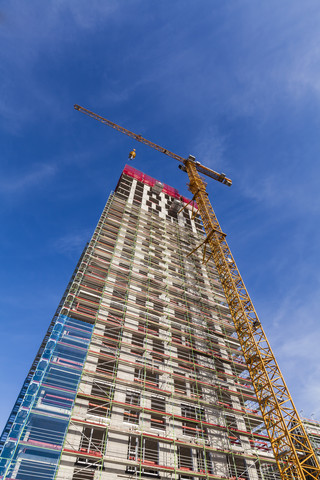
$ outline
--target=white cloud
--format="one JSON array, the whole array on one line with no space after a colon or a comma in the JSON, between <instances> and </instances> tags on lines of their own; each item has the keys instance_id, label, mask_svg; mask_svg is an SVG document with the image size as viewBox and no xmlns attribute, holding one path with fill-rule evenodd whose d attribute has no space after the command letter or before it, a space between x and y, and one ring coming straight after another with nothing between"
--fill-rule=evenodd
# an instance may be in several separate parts
<instances>
[{"instance_id":1,"label":"white cloud","mask_svg":"<svg viewBox=\"0 0 320 480\"><path fill-rule=\"evenodd\" d=\"M256 163L255 167L244 165L241 169L241 174L235 170L234 174L235 180L243 195L256 201L262 204L269 210L274 209L278 209L278 218L284 215L289 216L314 215L320 212L319 182L318 180L320 172L318 163L313 161L313 159L309 159L310 167L304 166L302 160L300 166L296 163L292 163L289 167L285 161L280 162L278 167L276 163L270 160L268 169Z\"/></svg>"},{"instance_id":2,"label":"white cloud","mask_svg":"<svg viewBox=\"0 0 320 480\"><path fill-rule=\"evenodd\" d=\"M270 337L271 344L298 411L303 408L304 416L310 416L313 411L320 419L320 405L319 401L320 387L320 359L319 338L320 334L319 311L319 302L320 288L312 289L308 292L308 285L301 283L299 289L299 283L279 304L275 311L273 319L272 333Z\"/></svg>"},{"instance_id":3,"label":"white cloud","mask_svg":"<svg viewBox=\"0 0 320 480\"><path fill-rule=\"evenodd\" d=\"M6 195L15 195L24 193L30 189L45 184L43 183L47 182L55 176L57 172L57 167L53 164L48 164L44 163L33 166L29 171L25 172L20 172L15 175L2 175L0 182L0 193Z\"/></svg>"},{"instance_id":4,"label":"white cloud","mask_svg":"<svg viewBox=\"0 0 320 480\"><path fill-rule=\"evenodd\" d=\"M57 92L49 88L37 69L40 59L43 66L53 58L57 63L64 53L67 46L71 45L77 48L77 42L83 41L82 32L91 32L111 19L118 9L118 3L111 0L107 2L96 0L88 2L81 0L48 0L44 2L40 0L23 3L18 0L14 0L2 8L0 35L0 42L2 46L0 53L0 75L2 83L2 93L0 97L0 118L3 128L13 134L17 134L25 124L37 120L40 111L54 117L62 115L59 99Z\"/></svg>"},{"instance_id":5,"label":"white cloud","mask_svg":"<svg viewBox=\"0 0 320 480\"><path fill-rule=\"evenodd\" d=\"M77 231L72 233L68 233L54 240L53 244L53 248L55 248L60 253L68 256L77 253L83 249L93 233L87 229L81 232Z\"/></svg>"},{"instance_id":6,"label":"white cloud","mask_svg":"<svg viewBox=\"0 0 320 480\"><path fill-rule=\"evenodd\" d=\"M23 3L19 0L12 0L6 7L2 7L2 23L1 38L9 40L12 48L14 45L14 41L23 40L23 44L15 44L17 53L21 47L23 52L33 53L34 60L39 53L44 48L46 43L52 43L57 47L67 41L73 41L74 37L75 29L88 29L93 30L106 21L111 18L118 9L119 5L117 1L111 0L105 2L101 0L91 0L89 4L86 0L48 0L44 2L41 0L35 0L31 3ZM11 52L2 52L2 55L6 55L8 59ZM21 61L27 62L30 58L26 59L21 55Z\"/></svg>"},{"instance_id":7,"label":"white cloud","mask_svg":"<svg viewBox=\"0 0 320 480\"><path fill-rule=\"evenodd\" d=\"M191 154L195 154L198 161L203 164L217 171L223 169L224 173L228 167L227 161L224 154L225 150L226 136L221 135L218 130L218 129L213 126L208 127L206 131L201 131L198 136L195 140L194 145L191 145L192 150Z\"/></svg>"},{"instance_id":8,"label":"white cloud","mask_svg":"<svg viewBox=\"0 0 320 480\"><path fill-rule=\"evenodd\" d=\"M114 71L105 82L109 86L100 92L100 104L121 103L127 102L146 85L155 90L162 109L173 114L172 105L178 102L182 107L181 115L188 109L194 117L207 115L206 121L212 128L212 119L221 114L228 112L235 116L250 116L259 111L261 121L264 111L267 115L276 101L289 95L296 97L297 92L320 90L318 56L320 40L319 29L309 27L313 22L308 15L314 3L309 1L304 13L297 3L291 8L274 3L273 8L234 3L232 16L229 8L225 9L218 29L207 30L209 18L197 17L197 28L204 29L206 49L203 44L203 37L190 43L190 37L194 32L187 29L174 30L169 22L159 22L154 30L148 32L147 23L150 19L151 9L141 8L142 3L137 0L136 11L139 17L136 23L143 34L136 39L137 45L135 49L129 48L127 33L117 47L124 63L141 65L141 51L144 59L149 68L142 71L131 69L127 78L120 80ZM71 45L75 53L85 34L103 28L107 31L109 22L124 21L132 11L127 8L124 2L93 0L89 3L85 0L36 0L22 4L19 0L14 0L5 7L0 33L0 41L5 47L0 51L1 76L6 80L5 93L0 100L0 117L7 119L3 126L14 131L28 119L35 118L37 112L44 107L58 115L57 98L36 76L33 69L39 59L49 52L57 61L64 52L66 46ZM220 152L225 140L214 133L214 152ZM23 97L17 97L16 90L24 91ZM204 2L204 7L209 11L210 2ZM124 24L119 22L119 35ZM188 17L186 12L181 11L182 16ZM314 17L319 17L315 7ZM173 9L176 16L179 7ZM212 21L216 20L212 9ZM232 73L228 74L232 62ZM102 79L106 72L101 71Z\"/></svg>"}]
</instances>

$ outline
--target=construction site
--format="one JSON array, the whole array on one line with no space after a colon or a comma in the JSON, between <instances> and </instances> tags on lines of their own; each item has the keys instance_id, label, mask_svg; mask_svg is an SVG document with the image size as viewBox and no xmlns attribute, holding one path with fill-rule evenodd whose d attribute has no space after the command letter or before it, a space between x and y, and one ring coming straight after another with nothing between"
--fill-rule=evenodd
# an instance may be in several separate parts
<instances>
[{"instance_id":1,"label":"construction site","mask_svg":"<svg viewBox=\"0 0 320 480\"><path fill-rule=\"evenodd\" d=\"M110 194L91 239L85 248L26 379L1 437L0 478L8 480L109 480L152 477L165 479L271 480L320 479L319 461L310 440L310 430L316 445L319 436L317 426L301 421L226 241L226 235L221 229L207 196L203 174L229 187L232 180L203 166L192 157L185 159L76 105L80 111L179 161L181 169L189 175L190 198L184 197L174 188L128 165L124 168L114 191Z\"/></svg>"}]
</instances>

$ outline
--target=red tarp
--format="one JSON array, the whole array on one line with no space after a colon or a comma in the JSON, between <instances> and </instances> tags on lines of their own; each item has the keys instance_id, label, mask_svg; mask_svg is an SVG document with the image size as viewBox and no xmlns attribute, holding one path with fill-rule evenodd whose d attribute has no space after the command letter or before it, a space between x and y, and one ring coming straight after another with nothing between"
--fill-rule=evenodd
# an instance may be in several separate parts
<instances>
[{"instance_id":1,"label":"red tarp","mask_svg":"<svg viewBox=\"0 0 320 480\"><path fill-rule=\"evenodd\" d=\"M123 173L149 186L153 187L158 180L155 179L149 176L129 165L125 165ZM183 201L186 204L190 202L190 199L187 198L180 195L178 190L168 185L163 184L163 192L173 197ZM193 204L196 209L198 208L196 202L193 202ZM190 205L192 206L192 201Z\"/></svg>"}]
</instances>

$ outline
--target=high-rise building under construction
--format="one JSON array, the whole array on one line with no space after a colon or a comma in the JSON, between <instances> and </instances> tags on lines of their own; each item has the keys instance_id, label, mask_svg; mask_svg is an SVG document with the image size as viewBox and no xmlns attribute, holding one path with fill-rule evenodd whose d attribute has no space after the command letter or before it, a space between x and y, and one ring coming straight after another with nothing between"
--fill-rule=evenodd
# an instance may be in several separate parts
<instances>
[{"instance_id":1,"label":"high-rise building under construction","mask_svg":"<svg viewBox=\"0 0 320 480\"><path fill-rule=\"evenodd\" d=\"M275 480L280 478L240 347L225 297L212 258L204 263L200 249L187 256L203 239L204 233L196 205L180 195L176 189L163 184L131 167L125 166L115 191L109 198L94 233L77 266L19 395L1 438L0 478L26 480L96 480L145 477L187 480L204 479Z\"/></svg>"}]
</instances>

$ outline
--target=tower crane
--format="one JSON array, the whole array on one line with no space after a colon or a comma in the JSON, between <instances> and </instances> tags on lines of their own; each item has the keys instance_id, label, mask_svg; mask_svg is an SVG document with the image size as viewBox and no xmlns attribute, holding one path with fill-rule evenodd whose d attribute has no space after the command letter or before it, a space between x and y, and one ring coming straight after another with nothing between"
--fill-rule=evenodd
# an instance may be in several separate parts
<instances>
[{"instance_id":1,"label":"tower crane","mask_svg":"<svg viewBox=\"0 0 320 480\"><path fill-rule=\"evenodd\" d=\"M226 240L226 234L222 232L220 225L209 200L206 190L206 185L199 174L203 174L231 187L232 182L225 174L216 172L201 164L191 155L186 159L114 123L78 105L74 105L75 109L125 134L138 141L175 159L180 162L179 167L189 175L189 188L197 204L206 235L205 241L200 244L210 248L210 255L213 259L221 281L241 347L252 382L276 461L283 480L320 480L320 466L302 422L297 411L271 348Z\"/></svg>"}]
</instances>

